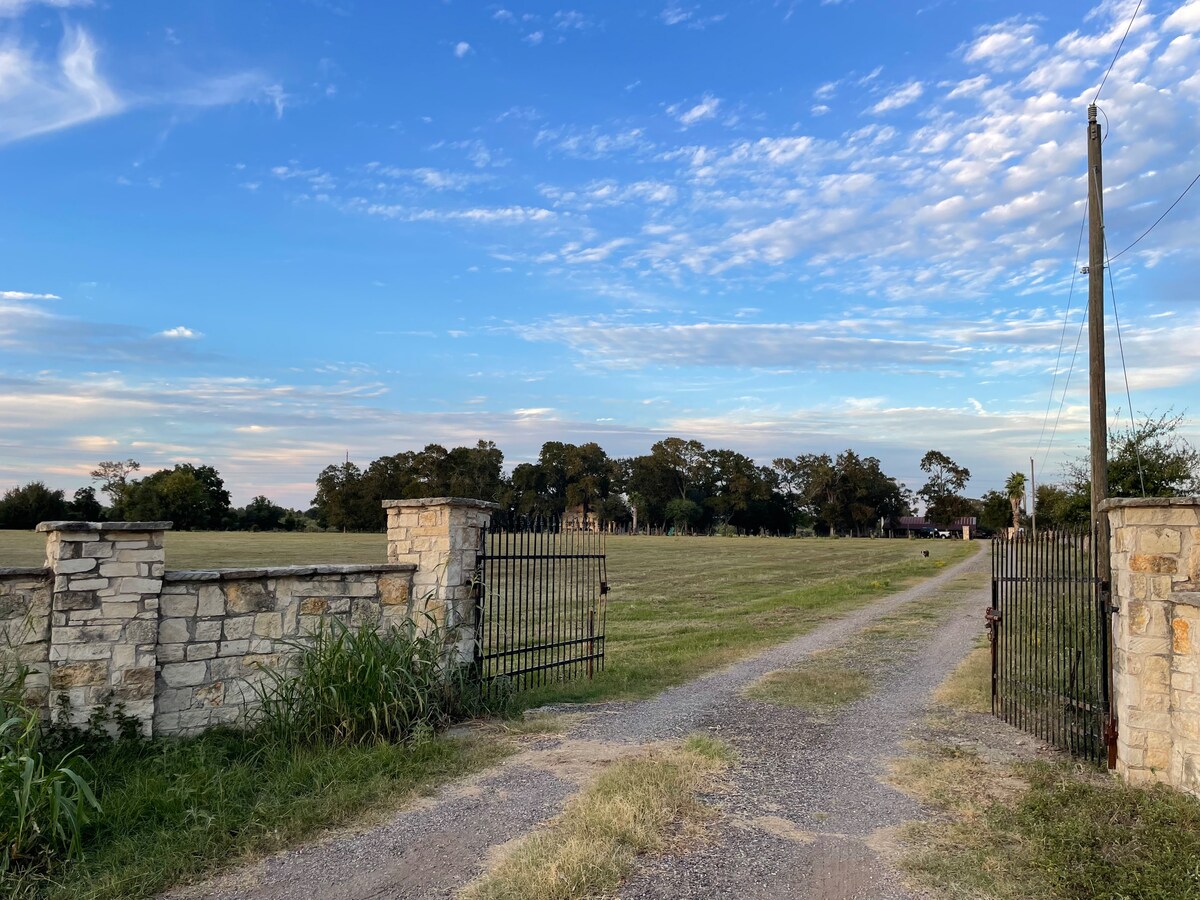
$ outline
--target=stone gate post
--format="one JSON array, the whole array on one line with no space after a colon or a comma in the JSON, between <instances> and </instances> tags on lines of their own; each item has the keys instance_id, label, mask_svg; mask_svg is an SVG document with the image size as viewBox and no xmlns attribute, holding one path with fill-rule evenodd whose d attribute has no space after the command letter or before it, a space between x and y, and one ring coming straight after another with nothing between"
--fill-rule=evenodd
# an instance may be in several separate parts
<instances>
[{"instance_id":1,"label":"stone gate post","mask_svg":"<svg viewBox=\"0 0 1200 900\"><path fill-rule=\"evenodd\" d=\"M1117 772L1132 783L1159 781L1200 796L1200 498L1109 499L1103 505L1112 534L1112 596L1117 609L1113 635L1113 708L1118 720Z\"/></svg>"},{"instance_id":2,"label":"stone gate post","mask_svg":"<svg viewBox=\"0 0 1200 900\"><path fill-rule=\"evenodd\" d=\"M483 548L483 535L498 504L465 498L429 498L423 499L383 501L387 514L388 563L416 563L412 586L414 618L421 627L424 612L436 625L447 628L447 639L453 643L455 659L464 664L473 660L475 612L472 583Z\"/></svg>"},{"instance_id":3,"label":"stone gate post","mask_svg":"<svg viewBox=\"0 0 1200 900\"><path fill-rule=\"evenodd\" d=\"M172 527L170 522L43 522L36 529L47 534L47 566L53 575L49 651L51 716L64 708L69 724L84 726L95 707L110 702L123 705L125 714L137 718L146 737L152 734L154 710L160 596L164 571L163 534Z\"/></svg>"}]
</instances>

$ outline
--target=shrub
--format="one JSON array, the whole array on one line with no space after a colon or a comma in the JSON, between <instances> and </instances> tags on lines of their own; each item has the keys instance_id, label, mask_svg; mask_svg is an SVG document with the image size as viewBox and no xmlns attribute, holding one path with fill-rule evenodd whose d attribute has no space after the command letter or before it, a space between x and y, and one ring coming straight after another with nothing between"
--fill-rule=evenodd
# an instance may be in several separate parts
<instances>
[{"instance_id":1,"label":"shrub","mask_svg":"<svg viewBox=\"0 0 1200 900\"><path fill-rule=\"evenodd\" d=\"M0 874L14 868L43 868L56 858L81 856L83 828L100 807L89 785L69 763L84 761L70 752L50 763L39 747L41 724L37 712L27 707L22 700L26 669L0 673L4 685L0 689L0 799Z\"/></svg>"},{"instance_id":2,"label":"shrub","mask_svg":"<svg viewBox=\"0 0 1200 900\"><path fill-rule=\"evenodd\" d=\"M422 633L413 621L393 630L366 624L355 630L337 620L327 620L304 642L290 642L298 653L286 669L264 669L266 680L259 690L260 707L256 732L270 743L355 745L402 741L421 736L449 723L461 710L465 699L473 693L464 674L446 662L444 633L436 627Z\"/></svg>"}]
</instances>

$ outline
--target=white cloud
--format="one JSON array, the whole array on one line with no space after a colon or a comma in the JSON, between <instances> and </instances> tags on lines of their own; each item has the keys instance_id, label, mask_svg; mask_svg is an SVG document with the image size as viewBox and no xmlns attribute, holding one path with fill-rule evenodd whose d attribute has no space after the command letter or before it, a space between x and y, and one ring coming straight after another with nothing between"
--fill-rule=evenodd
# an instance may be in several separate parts
<instances>
[{"instance_id":1,"label":"white cloud","mask_svg":"<svg viewBox=\"0 0 1200 900\"><path fill-rule=\"evenodd\" d=\"M92 0L0 0L0 18L7 17L16 17L20 15L28 8L38 4L63 9L73 7L84 7L92 5Z\"/></svg>"},{"instance_id":2,"label":"white cloud","mask_svg":"<svg viewBox=\"0 0 1200 900\"><path fill-rule=\"evenodd\" d=\"M472 51L472 47L468 42L460 41L454 45L454 54L457 58L462 59Z\"/></svg>"},{"instance_id":3,"label":"white cloud","mask_svg":"<svg viewBox=\"0 0 1200 900\"><path fill-rule=\"evenodd\" d=\"M43 300L59 300L62 298L57 295L48 293L34 293L18 291L0 291L0 301L20 301Z\"/></svg>"},{"instance_id":4,"label":"white cloud","mask_svg":"<svg viewBox=\"0 0 1200 900\"><path fill-rule=\"evenodd\" d=\"M686 128L702 121L714 118L722 101L710 94L705 94L699 102L689 107L682 104L675 104L667 108L668 113L678 121Z\"/></svg>"},{"instance_id":5,"label":"white cloud","mask_svg":"<svg viewBox=\"0 0 1200 900\"><path fill-rule=\"evenodd\" d=\"M1189 33L1200 31L1200 0L1189 0L1168 16L1164 23L1164 28Z\"/></svg>"},{"instance_id":6,"label":"white cloud","mask_svg":"<svg viewBox=\"0 0 1200 900\"><path fill-rule=\"evenodd\" d=\"M125 103L97 69L98 51L90 35L81 28L67 27L54 64L39 62L28 48L15 43L0 44L0 144L66 128L115 114L123 109Z\"/></svg>"},{"instance_id":7,"label":"white cloud","mask_svg":"<svg viewBox=\"0 0 1200 900\"><path fill-rule=\"evenodd\" d=\"M924 92L924 85L919 81L913 81L894 89L882 100L875 104L870 110L874 113L879 114L908 106L918 100Z\"/></svg>"},{"instance_id":8,"label":"white cloud","mask_svg":"<svg viewBox=\"0 0 1200 900\"><path fill-rule=\"evenodd\" d=\"M193 340L201 338L203 335L199 332L195 331L184 326L177 326L158 333L157 336L168 339L179 340Z\"/></svg>"}]
</instances>

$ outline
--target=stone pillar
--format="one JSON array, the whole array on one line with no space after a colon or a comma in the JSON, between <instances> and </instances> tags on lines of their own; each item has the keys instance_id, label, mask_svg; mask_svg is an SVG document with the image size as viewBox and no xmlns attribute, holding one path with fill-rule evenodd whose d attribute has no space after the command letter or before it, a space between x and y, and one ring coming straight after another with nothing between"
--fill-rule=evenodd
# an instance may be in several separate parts
<instances>
[{"instance_id":1,"label":"stone pillar","mask_svg":"<svg viewBox=\"0 0 1200 900\"><path fill-rule=\"evenodd\" d=\"M160 595L164 570L163 532L171 527L170 522L44 522L37 529L47 534L47 565L53 576L50 639L50 704L52 717L65 708L69 724L85 725L95 706L122 704L125 714L139 720L145 735L151 735L154 711Z\"/></svg>"},{"instance_id":2,"label":"stone pillar","mask_svg":"<svg viewBox=\"0 0 1200 900\"><path fill-rule=\"evenodd\" d=\"M419 627L429 620L447 629L447 641L453 645L456 658L464 664L473 660L475 613L472 582L482 550L483 534L499 504L463 498L429 498L425 499L383 501L388 519L388 562L417 564L412 583L413 613Z\"/></svg>"},{"instance_id":3,"label":"stone pillar","mask_svg":"<svg viewBox=\"0 0 1200 900\"><path fill-rule=\"evenodd\" d=\"M1119 607L1114 628L1114 708L1118 721L1117 772L1132 783L1159 781L1200 796L1200 498L1111 499L1102 505L1111 530L1113 602Z\"/></svg>"}]
</instances>

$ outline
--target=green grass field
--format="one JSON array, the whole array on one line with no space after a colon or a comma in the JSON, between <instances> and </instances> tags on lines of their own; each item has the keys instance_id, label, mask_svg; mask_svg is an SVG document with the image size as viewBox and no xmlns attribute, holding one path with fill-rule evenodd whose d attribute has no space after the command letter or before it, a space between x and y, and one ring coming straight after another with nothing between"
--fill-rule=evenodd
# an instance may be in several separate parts
<instances>
[{"instance_id":1,"label":"green grass field","mask_svg":"<svg viewBox=\"0 0 1200 900\"><path fill-rule=\"evenodd\" d=\"M615 536L608 539L607 573L610 585L605 671L593 680L559 684L521 693L519 705L646 696L806 631L835 616L928 577L976 551L978 544L959 541ZM317 534L182 532L166 535L167 569L189 569L322 563L384 562L387 542L383 534ZM0 531L0 566L35 565L42 563L44 536L28 532Z\"/></svg>"},{"instance_id":2,"label":"green grass field","mask_svg":"<svg viewBox=\"0 0 1200 900\"><path fill-rule=\"evenodd\" d=\"M422 749L387 745L363 751L328 748L320 753L283 749L279 760L263 760L240 738L215 732L196 741L160 742L130 752L118 747L109 765L103 752L93 760L107 817L88 839L86 862L57 870L52 879L25 883L0 875L0 894L39 898L143 896L236 861L298 841L327 824L349 822L376 808L390 808L404 797L429 792L436 784L488 764L515 748L498 749L497 739L466 743L444 736ZM977 551L979 545L955 541L613 537L608 542L609 613L606 669L593 680L555 684L517 695L515 710L543 704L646 696L808 630L831 618L934 574ZM167 566L173 569L384 561L384 535L179 533L167 535ZM0 531L0 567L42 564L43 535ZM486 728L506 730L516 726L496 721Z\"/></svg>"}]
</instances>

